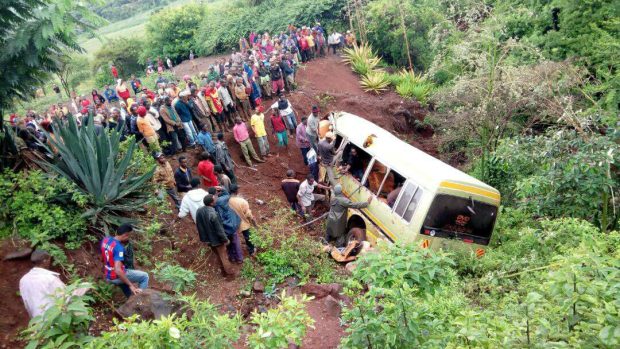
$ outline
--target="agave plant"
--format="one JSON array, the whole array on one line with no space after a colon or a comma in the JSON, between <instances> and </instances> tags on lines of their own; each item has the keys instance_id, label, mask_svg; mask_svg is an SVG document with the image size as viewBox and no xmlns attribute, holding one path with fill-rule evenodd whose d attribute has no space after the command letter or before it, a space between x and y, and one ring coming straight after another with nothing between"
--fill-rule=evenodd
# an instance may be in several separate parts
<instances>
[{"instance_id":1,"label":"agave plant","mask_svg":"<svg viewBox=\"0 0 620 349\"><path fill-rule=\"evenodd\" d=\"M96 133L92 122L80 128L74 118L69 118L67 122L57 122L53 124L54 137L49 137L49 141L58 150L51 161L41 164L46 168L62 176L75 183L88 198L87 209L83 216L91 220L91 224L107 231L110 225L115 225L132 220L128 217L133 212L144 210L143 206L153 198L153 190L149 181L154 172L154 167L140 176L130 172L128 168L132 162L132 155L137 146L134 140L130 139L127 151L119 156L119 149L121 133L115 130Z\"/></svg>"},{"instance_id":2,"label":"agave plant","mask_svg":"<svg viewBox=\"0 0 620 349\"><path fill-rule=\"evenodd\" d=\"M424 81L422 82L416 82L409 80L402 80L396 87L396 92L401 96L407 98L414 98L421 103L424 104L427 102L428 98L434 89L434 85L432 83Z\"/></svg>"},{"instance_id":3,"label":"agave plant","mask_svg":"<svg viewBox=\"0 0 620 349\"><path fill-rule=\"evenodd\" d=\"M370 45L364 43L360 45L356 45L351 48L344 49L344 57L343 62L344 62L350 65L354 72L358 74L363 76L374 70L379 64L381 60L373 51Z\"/></svg>"},{"instance_id":4,"label":"agave plant","mask_svg":"<svg viewBox=\"0 0 620 349\"><path fill-rule=\"evenodd\" d=\"M385 73L381 71L370 71L369 73L361 78L360 83L365 92L373 92L377 94L381 92L386 90L390 83L389 79Z\"/></svg>"}]
</instances>

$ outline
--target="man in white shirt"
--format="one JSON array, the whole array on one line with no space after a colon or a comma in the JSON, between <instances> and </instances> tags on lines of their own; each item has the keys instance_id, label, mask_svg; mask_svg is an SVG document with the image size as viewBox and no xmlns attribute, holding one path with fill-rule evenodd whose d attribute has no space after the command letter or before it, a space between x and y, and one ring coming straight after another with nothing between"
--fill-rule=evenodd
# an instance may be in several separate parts
<instances>
[{"instance_id":1,"label":"man in white shirt","mask_svg":"<svg viewBox=\"0 0 620 349\"><path fill-rule=\"evenodd\" d=\"M190 182L193 189L187 192L184 196L182 200L180 205L178 217L181 218L187 217L188 212L191 216L195 223L196 221L196 213L198 209L204 206L203 199L208 193L200 187L200 178L194 177Z\"/></svg>"},{"instance_id":2,"label":"man in white shirt","mask_svg":"<svg viewBox=\"0 0 620 349\"><path fill-rule=\"evenodd\" d=\"M321 194L314 194L314 189L317 187L328 190L330 188L317 182L312 174L308 174L305 181L303 181L300 185L297 195L298 200L303 213L307 217L311 216L311 212L313 207L316 202L320 201L325 202L325 195Z\"/></svg>"},{"instance_id":3,"label":"man in white shirt","mask_svg":"<svg viewBox=\"0 0 620 349\"><path fill-rule=\"evenodd\" d=\"M27 310L31 318L44 314L46 310L54 304L54 300L53 295L60 291L64 290L66 286L60 279L58 273L48 270L51 264L51 256L46 252L42 250L36 250L31 254L31 259L35 265L31 270L20 279L19 286L20 294ZM89 288L80 288L74 292L74 295L83 295Z\"/></svg>"}]
</instances>

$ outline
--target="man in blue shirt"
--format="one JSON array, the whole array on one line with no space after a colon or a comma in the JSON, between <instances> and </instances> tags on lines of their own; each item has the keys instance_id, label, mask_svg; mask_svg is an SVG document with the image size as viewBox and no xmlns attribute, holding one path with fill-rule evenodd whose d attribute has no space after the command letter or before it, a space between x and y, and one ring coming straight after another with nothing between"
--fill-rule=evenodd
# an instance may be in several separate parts
<instances>
[{"instance_id":1,"label":"man in blue shirt","mask_svg":"<svg viewBox=\"0 0 620 349\"><path fill-rule=\"evenodd\" d=\"M111 88L110 87L109 85L105 85L104 94L104 96L108 103L112 103L117 102L119 101L119 97L117 95L115 90Z\"/></svg>"},{"instance_id":2,"label":"man in blue shirt","mask_svg":"<svg viewBox=\"0 0 620 349\"><path fill-rule=\"evenodd\" d=\"M197 132L192 121L192 112L188 102L190 94L189 90L183 90L179 95L178 101L174 104L174 108L181 119L184 131L189 142L189 147L194 147L196 142Z\"/></svg>"},{"instance_id":3,"label":"man in blue shirt","mask_svg":"<svg viewBox=\"0 0 620 349\"><path fill-rule=\"evenodd\" d=\"M212 137L211 133L209 131L209 127L205 124L200 132L198 133L197 138L197 143L201 145L205 151L206 151L212 156L215 158L215 146Z\"/></svg>"},{"instance_id":4,"label":"man in blue shirt","mask_svg":"<svg viewBox=\"0 0 620 349\"><path fill-rule=\"evenodd\" d=\"M116 236L106 236L101 242L100 247L102 260L104 264L104 273L106 281L119 286L128 299L132 294L137 294L148 287L149 276L146 272L132 269L127 269L123 263L126 256L126 252L123 243L127 243L133 230L132 226L128 224L124 224L118 227Z\"/></svg>"},{"instance_id":5,"label":"man in blue shirt","mask_svg":"<svg viewBox=\"0 0 620 349\"><path fill-rule=\"evenodd\" d=\"M226 234L230 242L230 243L227 247L228 257L231 262L240 264L243 263L243 255L238 235L238 231L241 223L241 219L229 205L230 194L222 187L218 186L208 188L208 193L215 196L215 209L221 220Z\"/></svg>"}]
</instances>

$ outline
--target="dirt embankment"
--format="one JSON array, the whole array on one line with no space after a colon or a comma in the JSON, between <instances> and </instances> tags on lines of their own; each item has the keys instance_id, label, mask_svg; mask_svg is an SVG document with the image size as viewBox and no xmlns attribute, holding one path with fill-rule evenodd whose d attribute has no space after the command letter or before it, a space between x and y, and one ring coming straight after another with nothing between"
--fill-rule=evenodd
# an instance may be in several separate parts
<instances>
[{"instance_id":1,"label":"dirt embankment","mask_svg":"<svg viewBox=\"0 0 620 349\"><path fill-rule=\"evenodd\" d=\"M422 121L426 113L417 103L404 100L392 91L377 96L363 92L356 77L348 67L340 62L340 57L331 55L306 64L299 72L297 78L299 88L288 96L299 118L310 114L312 105L321 105L321 115L334 111L346 111L363 117L391 131L416 146L433 155L437 153L430 132L424 129L413 132L415 120ZM238 310L245 313L261 303L261 299L245 300L237 295L245 282L241 278L227 283L219 274L214 257L198 240L194 224L188 219L177 221L172 214L161 218L164 222L165 234L172 238L173 246L168 239L157 239L153 244L153 254L155 261L173 250L174 259L182 266L197 272L197 295L222 305L224 310ZM248 199L259 222L268 220L274 213L274 207L268 204L258 204L257 200L268 203L273 199L285 200L279 186L288 168L295 170L299 179L303 178L308 171L292 138L288 148L278 148L274 136L269 135L270 147L275 155L253 169L242 167L236 169L242 195ZM0 323L0 348L11 348L24 345L17 340L18 332L28 324L28 317L17 292L19 280L32 266L26 261L0 262L0 290L4 296L0 300L0 308L4 310L4 315ZM336 348L344 332L337 317L330 316L325 303L319 299L309 302L308 311L315 320L315 328L309 330L303 344L303 348ZM69 253L69 257L75 264L80 275L101 279L97 249L92 245L86 245L79 251ZM197 68L193 71L189 60L174 68L179 78L186 74L194 75L201 71L205 72L217 57L196 58ZM110 324L111 312L103 307L95 312L99 321L94 328L95 333L104 329ZM239 146L234 142L232 134L228 133L226 139L236 164L244 164ZM198 151L187 152L192 168L196 169ZM1 246L2 255L11 249L10 242L4 241ZM177 166L176 159L169 158L173 167ZM153 280L153 287L161 287L157 280ZM273 101L265 99L264 104L268 107ZM307 233L320 235L319 231Z\"/></svg>"}]
</instances>

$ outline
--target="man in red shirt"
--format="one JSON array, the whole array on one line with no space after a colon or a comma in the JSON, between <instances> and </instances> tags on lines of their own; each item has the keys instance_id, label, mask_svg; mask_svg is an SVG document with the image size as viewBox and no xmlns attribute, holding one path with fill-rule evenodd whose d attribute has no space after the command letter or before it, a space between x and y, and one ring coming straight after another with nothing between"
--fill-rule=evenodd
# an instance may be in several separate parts
<instances>
[{"instance_id":1,"label":"man in red shirt","mask_svg":"<svg viewBox=\"0 0 620 349\"><path fill-rule=\"evenodd\" d=\"M200 161L197 168L198 173L201 177L203 186L207 188L212 187L218 186L218 181L216 176L214 172L214 161L212 156L207 152L203 152L200 156Z\"/></svg>"},{"instance_id":2,"label":"man in red shirt","mask_svg":"<svg viewBox=\"0 0 620 349\"><path fill-rule=\"evenodd\" d=\"M271 121L274 133L277 137L278 145L283 147L287 147L288 143L288 138L287 131L284 120L280 114L274 111L271 116Z\"/></svg>"},{"instance_id":3,"label":"man in red shirt","mask_svg":"<svg viewBox=\"0 0 620 349\"><path fill-rule=\"evenodd\" d=\"M114 66L116 65L111 65L111 72L115 79L118 79L118 71L116 67Z\"/></svg>"},{"instance_id":4,"label":"man in red shirt","mask_svg":"<svg viewBox=\"0 0 620 349\"><path fill-rule=\"evenodd\" d=\"M252 145L247 127L240 117L238 117L234 120L236 124L233 129L233 133L235 140L239 143L245 160L250 167L253 166L251 161L250 156L255 160L260 163L264 163L265 161L259 158Z\"/></svg>"}]
</instances>

